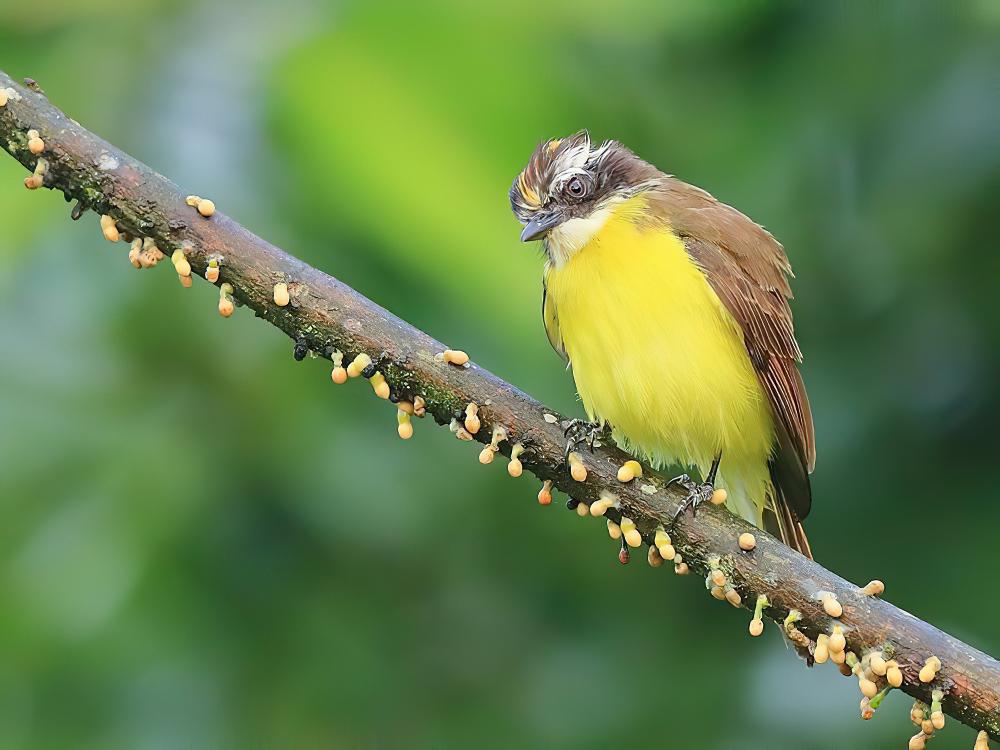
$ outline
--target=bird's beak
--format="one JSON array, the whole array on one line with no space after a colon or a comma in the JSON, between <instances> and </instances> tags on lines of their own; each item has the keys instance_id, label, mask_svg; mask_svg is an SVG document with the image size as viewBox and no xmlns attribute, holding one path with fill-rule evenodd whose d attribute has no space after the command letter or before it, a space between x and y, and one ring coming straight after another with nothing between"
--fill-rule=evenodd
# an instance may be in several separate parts
<instances>
[{"instance_id":1,"label":"bird's beak","mask_svg":"<svg viewBox=\"0 0 1000 750\"><path fill-rule=\"evenodd\" d=\"M538 217L530 221L524 228L520 236L520 241L525 242L534 241L542 238L553 228L561 222L561 217L557 214L551 214Z\"/></svg>"}]
</instances>

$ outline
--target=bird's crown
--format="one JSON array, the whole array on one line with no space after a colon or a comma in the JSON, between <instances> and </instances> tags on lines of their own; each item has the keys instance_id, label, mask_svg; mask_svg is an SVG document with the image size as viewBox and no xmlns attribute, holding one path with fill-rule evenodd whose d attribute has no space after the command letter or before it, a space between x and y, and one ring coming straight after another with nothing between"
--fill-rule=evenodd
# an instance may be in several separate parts
<instances>
[{"instance_id":1,"label":"bird's crown","mask_svg":"<svg viewBox=\"0 0 1000 750\"><path fill-rule=\"evenodd\" d=\"M520 217L535 212L544 206L550 195L557 192L556 188L574 174L592 170L601 157L609 151L614 142L607 141L592 149L589 133L584 130L565 138L548 140L540 143L531 156L525 168L514 181L510 191L510 200L513 209Z\"/></svg>"}]
</instances>

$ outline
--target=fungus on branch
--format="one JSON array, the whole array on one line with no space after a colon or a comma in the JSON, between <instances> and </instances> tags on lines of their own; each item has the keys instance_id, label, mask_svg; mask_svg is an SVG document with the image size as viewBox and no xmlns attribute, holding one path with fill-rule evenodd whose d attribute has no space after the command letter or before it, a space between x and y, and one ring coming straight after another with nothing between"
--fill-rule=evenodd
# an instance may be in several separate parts
<instances>
[{"instance_id":1,"label":"fungus on branch","mask_svg":"<svg viewBox=\"0 0 1000 750\"><path fill-rule=\"evenodd\" d=\"M30 171L33 186L55 189L78 201L77 217L85 208L113 218L120 232L134 238L130 261L150 268L163 256L159 249L185 247L192 273L219 282L219 259L226 257L225 282L220 285L219 314L231 316L237 300L297 341L296 351L377 352L379 370L391 394L412 402L414 417L429 412L440 424L451 424L461 439L486 442L488 435L474 435L454 418L469 402L490 403L489 423L517 436L531 449L530 470L550 485L576 497L566 505L586 517L603 489L617 494L623 515L617 531L631 548L651 538L661 558L673 547L675 574L709 574L708 558L726 555L727 600L769 598L768 616L780 622L790 611L798 614L784 629L803 654L826 646L829 659L846 667L848 656L884 648L887 684L930 702L933 690L941 690L940 711L995 735L1000 734L1000 662L877 598L884 586L856 587L721 508L705 505L694 520L690 512L676 516L687 495L658 472L648 471L644 482L618 482L617 471L633 458L612 445L595 446L585 465L580 454L569 455L570 472L565 472L564 439L558 415L482 368L471 366L466 353L451 349L398 319L342 283L279 250L227 218L214 215L214 203L197 199L194 213L181 192L163 176L101 140L51 106L39 91L25 89L0 72L0 88L6 101L0 108L0 145ZM276 311L273 294L274 279L296 279L296 304ZM831 632L827 604L817 604L816 590L836 592L842 612ZM46 132L45 161L27 148L27 130ZM746 532L757 539L753 554L734 554L733 541ZM941 662L928 683L915 678L930 653ZM711 502L724 505L726 490L718 487ZM363 365L353 369L356 378L372 364L369 356ZM659 528L669 529L669 542L655 536ZM878 703L881 690L867 705L870 709ZM608 533L616 534L611 518Z\"/></svg>"}]
</instances>

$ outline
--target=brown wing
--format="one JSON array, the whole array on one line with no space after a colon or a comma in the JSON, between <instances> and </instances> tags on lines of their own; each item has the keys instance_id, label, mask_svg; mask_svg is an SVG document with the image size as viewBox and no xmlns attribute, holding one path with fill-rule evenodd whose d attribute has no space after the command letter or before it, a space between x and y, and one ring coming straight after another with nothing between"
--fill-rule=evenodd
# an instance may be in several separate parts
<instances>
[{"instance_id":1,"label":"brown wing","mask_svg":"<svg viewBox=\"0 0 1000 750\"><path fill-rule=\"evenodd\" d=\"M777 424L777 445L770 467L779 498L775 498L777 521L784 539L792 546L808 554L808 546L797 522L805 518L812 506L808 475L815 465L814 429L808 398L797 367L802 355L794 336L792 316L788 301L792 297L788 279L792 272L782 247L766 230L735 209L720 202L706 192L669 177L652 197L656 214L666 217L675 232L682 238L691 256L701 266L717 295L742 328L747 351L768 396Z\"/></svg>"}]
</instances>

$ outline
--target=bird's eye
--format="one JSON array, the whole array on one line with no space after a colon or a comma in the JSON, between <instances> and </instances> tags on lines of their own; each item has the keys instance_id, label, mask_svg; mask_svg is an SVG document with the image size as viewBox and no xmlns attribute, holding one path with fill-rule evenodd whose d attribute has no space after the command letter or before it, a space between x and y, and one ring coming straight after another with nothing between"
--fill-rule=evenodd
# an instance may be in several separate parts
<instances>
[{"instance_id":1,"label":"bird's eye","mask_svg":"<svg viewBox=\"0 0 1000 750\"><path fill-rule=\"evenodd\" d=\"M579 176L575 176L566 182L565 190L566 194L571 197L577 199L582 198L588 193L588 184Z\"/></svg>"}]
</instances>

